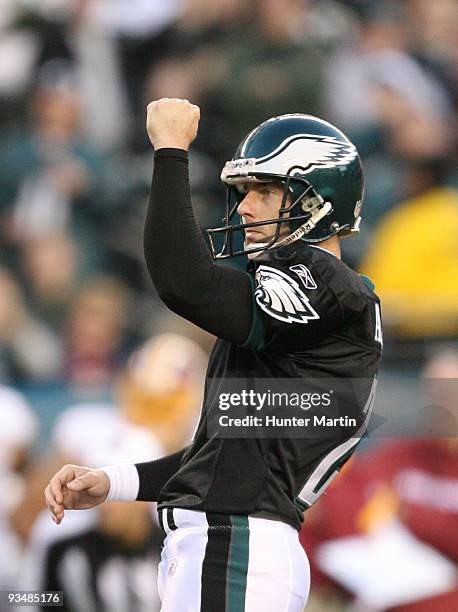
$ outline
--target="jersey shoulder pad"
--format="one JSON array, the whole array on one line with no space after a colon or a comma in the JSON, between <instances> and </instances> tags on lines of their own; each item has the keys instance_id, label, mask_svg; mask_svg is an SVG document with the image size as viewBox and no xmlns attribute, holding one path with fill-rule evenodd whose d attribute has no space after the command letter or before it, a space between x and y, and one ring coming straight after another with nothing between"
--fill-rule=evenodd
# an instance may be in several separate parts
<instances>
[{"instance_id":1,"label":"jersey shoulder pad","mask_svg":"<svg viewBox=\"0 0 458 612\"><path fill-rule=\"evenodd\" d=\"M307 259L311 268L316 271L316 275L321 279L334 294L340 305L343 311L352 312L359 312L365 308L370 302L379 301L373 290L373 285L351 268L344 262L333 254L322 249L316 246L309 245L304 251L304 255Z\"/></svg>"},{"instance_id":2,"label":"jersey shoulder pad","mask_svg":"<svg viewBox=\"0 0 458 612\"><path fill-rule=\"evenodd\" d=\"M313 268L313 264L305 252L304 243L293 243L293 244L264 252L256 261L256 268L254 276L255 286L255 299L258 307L267 314L275 319L289 323L306 323L320 319L320 315L315 306L322 303L322 295L326 290L326 286L321 280Z\"/></svg>"}]
</instances>

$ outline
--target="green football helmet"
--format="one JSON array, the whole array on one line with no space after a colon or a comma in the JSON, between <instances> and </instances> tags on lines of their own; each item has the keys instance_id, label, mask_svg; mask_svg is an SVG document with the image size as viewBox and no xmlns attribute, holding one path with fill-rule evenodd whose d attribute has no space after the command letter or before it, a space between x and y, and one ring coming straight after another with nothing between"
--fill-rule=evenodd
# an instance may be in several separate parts
<instances>
[{"instance_id":1,"label":"green football helmet","mask_svg":"<svg viewBox=\"0 0 458 612\"><path fill-rule=\"evenodd\" d=\"M364 182L361 161L355 146L342 132L329 123L316 117L303 114L288 114L273 118L263 123L248 134L239 146L232 161L226 163L221 174L221 179L227 188L226 214L221 228L207 229L214 259L220 259L245 254L251 254L300 239L312 243L318 243L334 235L348 235L359 231ZM277 218L258 222L242 223L236 209L245 195L247 182L280 181L284 186L283 197ZM247 228L276 223L275 233L268 242L238 249L235 236ZM288 223L289 235L279 239L281 227L283 223ZM218 249L216 236L223 237Z\"/></svg>"}]
</instances>

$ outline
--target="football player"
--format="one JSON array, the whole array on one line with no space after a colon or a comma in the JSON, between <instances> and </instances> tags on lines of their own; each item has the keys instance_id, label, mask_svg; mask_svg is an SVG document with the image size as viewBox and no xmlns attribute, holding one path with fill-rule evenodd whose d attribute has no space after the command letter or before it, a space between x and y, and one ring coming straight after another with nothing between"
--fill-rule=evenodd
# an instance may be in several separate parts
<instances>
[{"instance_id":1,"label":"football player","mask_svg":"<svg viewBox=\"0 0 458 612\"><path fill-rule=\"evenodd\" d=\"M300 612L306 603L309 587L309 565L298 538L303 512L318 498L353 452L367 427L382 346L380 307L371 282L352 271L340 258L340 238L358 231L363 195L363 175L358 153L348 138L331 124L309 115L293 114L272 118L254 129L240 144L233 160L226 163L221 176L229 191L224 226L209 231L213 259L193 215L188 174L188 150L197 133L200 109L186 100L162 99L148 105L147 130L155 151L155 163L144 237L145 259L158 293L170 309L218 337L209 362L201 416L191 444L181 452L146 464L109 466L99 470L66 465L51 481L45 494L54 521L61 522L65 508L79 508L109 500L158 500L159 517L166 534L159 573L159 587L163 611ZM319 437L282 435L262 437L230 436L211 428L225 380L249 381L253 391L264 380L317 381L340 380L349 383L351 401L344 402L354 425L323 430ZM214 259L248 254L248 271L218 264ZM349 381L357 379L370 382L355 391ZM222 237L222 249L217 249L218 237Z\"/></svg>"}]
</instances>

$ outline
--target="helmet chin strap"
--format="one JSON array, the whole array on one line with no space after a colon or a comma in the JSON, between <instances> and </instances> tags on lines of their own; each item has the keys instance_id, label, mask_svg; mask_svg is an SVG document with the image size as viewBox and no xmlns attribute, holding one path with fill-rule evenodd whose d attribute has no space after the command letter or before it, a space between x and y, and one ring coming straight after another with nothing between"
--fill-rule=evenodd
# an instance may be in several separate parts
<instances>
[{"instance_id":1,"label":"helmet chin strap","mask_svg":"<svg viewBox=\"0 0 458 612\"><path fill-rule=\"evenodd\" d=\"M332 210L332 206L330 202L325 202L322 207L315 211L307 221L291 234L276 244L288 244L297 240L303 236L307 234L313 229L314 229L318 222Z\"/></svg>"},{"instance_id":2,"label":"helmet chin strap","mask_svg":"<svg viewBox=\"0 0 458 612\"><path fill-rule=\"evenodd\" d=\"M255 243L255 247L258 248L266 247L262 250L256 251L252 253L248 252L250 251L248 250L247 255L248 259L251 260L255 259L260 255L267 250L268 250L273 247L267 247L268 243ZM245 248L249 249L249 245ZM275 243L273 246L276 246Z\"/></svg>"},{"instance_id":3,"label":"helmet chin strap","mask_svg":"<svg viewBox=\"0 0 458 612\"><path fill-rule=\"evenodd\" d=\"M332 210L332 206L330 202L326 202L318 209L312 213L311 217L291 234L280 241L276 242L269 246L266 246L270 243L256 243L256 249L260 248L266 245L265 249L250 254L248 251L247 256L249 260L254 259L266 250L282 245L291 243L299 239L303 236L307 234L316 227L317 223Z\"/></svg>"}]
</instances>

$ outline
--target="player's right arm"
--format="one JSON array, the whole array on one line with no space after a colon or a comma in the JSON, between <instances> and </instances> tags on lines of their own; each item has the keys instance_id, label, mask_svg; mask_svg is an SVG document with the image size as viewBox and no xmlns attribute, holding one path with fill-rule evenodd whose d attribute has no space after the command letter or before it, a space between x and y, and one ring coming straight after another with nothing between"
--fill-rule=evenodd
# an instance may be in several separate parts
<instances>
[{"instance_id":1,"label":"player's right arm","mask_svg":"<svg viewBox=\"0 0 458 612\"><path fill-rule=\"evenodd\" d=\"M117 464L97 469L74 465L65 465L53 476L45 490L45 501L54 521L58 524L62 521L65 509L87 509L92 508L106 501L157 501L160 491L167 480L178 470L181 460L186 448L176 453L153 461L136 464Z\"/></svg>"},{"instance_id":2,"label":"player's right arm","mask_svg":"<svg viewBox=\"0 0 458 612\"><path fill-rule=\"evenodd\" d=\"M192 210L187 151L197 132L199 117L199 108L185 100L163 99L151 103L148 107L147 130L155 151L155 161L151 192L144 232L144 251L148 270L160 297L169 308L212 334L242 345L249 336L253 318L253 301L251 281L248 274L227 266L216 265L213 261Z\"/></svg>"}]
</instances>

